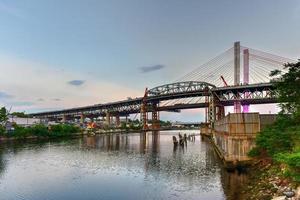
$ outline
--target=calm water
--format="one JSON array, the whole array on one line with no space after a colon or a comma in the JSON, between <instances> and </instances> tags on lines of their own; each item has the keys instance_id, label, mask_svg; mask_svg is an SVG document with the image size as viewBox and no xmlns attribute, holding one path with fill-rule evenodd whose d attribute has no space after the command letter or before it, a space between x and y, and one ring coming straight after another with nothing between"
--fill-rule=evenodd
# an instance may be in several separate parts
<instances>
[{"instance_id":1,"label":"calm water","mask_svg":"<svg viewBox=\"0 0 300 200\"><path fill-rule=\"evenodd\" d=\"M140 134L140 133L124 135L101 135L63 141L52 141L24 144L1 144L0 155L0 199L9 200L21 199L34 200L61 200L70 199L74 200L85 199L89 200L108 199L181 199L201 199L205 200L230 199L238 199L238 191L240 183L245 181L246 176L235 173L229 173L222 169L221 165L209 142L197 136L195 142L188 142L186 147L173 148L172 135L177 135L178 131L171 132L167 132ZM181 133L199 133L194 131L181 131Z\"/></svg>"}]
</instances>

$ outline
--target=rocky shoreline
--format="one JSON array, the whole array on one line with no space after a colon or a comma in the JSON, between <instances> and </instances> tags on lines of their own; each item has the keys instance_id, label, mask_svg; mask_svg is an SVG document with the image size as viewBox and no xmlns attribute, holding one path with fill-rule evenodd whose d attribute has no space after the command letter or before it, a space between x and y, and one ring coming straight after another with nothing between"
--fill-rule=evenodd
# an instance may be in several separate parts
<instances>
[{"instance_id":1,"label":"rocky shoreline","mask_svg":"<svg viewBox=\"0 0 300 200\"><path fill-rule=\"evenodd\" d=\"M251 166L249 169L249 177L247 183L243 187L241 193L243 194L241 199L258 200L300 200L300 183L295 182L291 178L283 176L284 166L276 164L269 163L265 163L262 161L257 161L255 165Z\"/></svg>"}]
</instances>

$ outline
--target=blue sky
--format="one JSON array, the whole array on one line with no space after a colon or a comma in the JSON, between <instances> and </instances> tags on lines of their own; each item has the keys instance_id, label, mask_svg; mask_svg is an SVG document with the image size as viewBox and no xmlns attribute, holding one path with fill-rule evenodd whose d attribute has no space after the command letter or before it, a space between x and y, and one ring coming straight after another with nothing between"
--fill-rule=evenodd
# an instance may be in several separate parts
<instances>
[{"instance_id":1,"label":"blue sky","mask_svg":"<svg viewBox=\"0 0 300 200\"><path fill-rule=\"evenodd\" d=\"M231 47L234 41L240 41L243 45L263 50L294 59L298 58L300 54L300 1L296 0L281 1L277 0L228 1L212 0L203 1L197 0L150 0L109 0L105 1L97 0L14 0L0 0L0 68L2 72L0 76L0 105L12 105L14 110L24 110L28 112L77 106L124 99L129 96L141 96L145 87L152 87L162 84L171 82L200 65L221 52ZM191 111L188 115L192 119Z\"/></svg>"}]
</instances>

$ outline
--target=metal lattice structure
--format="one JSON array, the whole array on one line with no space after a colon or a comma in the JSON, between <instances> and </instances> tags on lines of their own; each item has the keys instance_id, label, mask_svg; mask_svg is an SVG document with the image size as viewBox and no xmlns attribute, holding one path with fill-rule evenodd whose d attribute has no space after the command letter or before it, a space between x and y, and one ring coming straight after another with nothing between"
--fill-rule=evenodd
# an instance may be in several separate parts
<instances>
[{"instance_id":1,"label":"metal lattice structure","mask_svg":"<svg viewBox=\"0 0 300 200\"><path fill-rule=\"evenodd\" d=\"M261 84L256 84L237 86L218 88L213 91L216 96L221 103L225 105L227 105L231 102L237 101L237 100L242 102L242 104L247 104L244 102L250 102L248 103L253 104L254 102L267 103L275 103L278 95L272 83L263 83Z\"/></svg>"},{"instance_id":2,"label":"metal lattice structure","mask_svg":"<svg viewBox=\"0 0 300 200\"><path fill-rule=\"evenodd\" d=\"M206 92L212 89L217 87L213 85L206 82L194 81L186 81L184 82L178 82L164 85L156 87L148 91L148 95L149 97L154 96L154 97L168 95L184 93L199 92Z\"/></svg>"},{"instance_id":3,"label":"metal lattice structure","mask_svg":"<svg viewBox=\"0 0 300 200\"><path fill-rule=\"evenodd\" d=\"M159 103L163 101L191 98L210 97L213 93L224 106L234 105L232 103L238 99L243 103L257 104L262 103L276 103L276 94L272 83L253 84L227 87L214 87L213 85L201 82L192 82L177 83L160 86L149 90L150 94L147 98L147 112L152 112L152 104L158 104L157 111L178 111L183 109L200 108L208 107L208 103L203 101L195 103L191 102L181 103L175 103L168 105L160 105ZM112 114L128 115L129 114L140 113L143 97L134 99L104 104L98 104L89 106L73 108L55 111L51 111L31 114L31 116L38 117L49 118L62 117L63 115L74 116L79 116L83 114L86 116L105 116L108 112Z\"/></svg>"},{"instance_id":4,"label":"metal lattice structure","mask_svg":"<svg viewBox=\"0 0 300 200\"><path fill-rule=\"evenodd\" d=\"M159 111L166 111L176 112L183 109L200 108L206 108L206 117L207 121L212 122L221 118L224 116L224 106L230 106L234 105L234 112L241 112L240 108L243 106L243 112L248 112L249 104L277 103L277 95L269 73L273 70L282 70L284 73L284 63L293 62L293 60L279 56L246 47L240 46L239 42L235 42L235 47L229 49L180 78L173 83L162 85L145 91L145 95L143 97L108 103L60 110L30 114L31 116L43 118L59 118L85 116L97 117L98 116L115 116L126 115L137 113L141 114L141 119L143 123L143 127L147 128L148 117L148 113L152 112L153 127L159 127ZM243 74L243 81L241 81L241 74ZM221 84L226 83L224 88ZM243 67L239 66L243 63Z\"/></svg>"}]
</instances>

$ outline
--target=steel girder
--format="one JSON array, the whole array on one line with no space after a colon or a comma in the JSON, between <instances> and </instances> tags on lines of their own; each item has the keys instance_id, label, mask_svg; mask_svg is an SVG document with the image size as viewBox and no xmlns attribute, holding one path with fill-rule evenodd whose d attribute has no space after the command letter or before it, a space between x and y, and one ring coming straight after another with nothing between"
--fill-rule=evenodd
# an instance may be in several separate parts
<instances>
[{"instance_id":1,"label":"steel girder","mask_svg":"<svg viewBox=\"0 0 300 200\"><path fill-rule=\"evenodd\" d=\"M153 88L148 91L148 96L151 97L155 97L169 95L174 95L182 93L184 93L199 92L211 90L212 88L216 88L217 87L213 85L205 82L192 81L189 81L185 82L178 82L164 85Z\"/></svg>"},{"instance_id":2,"label":"steel girder","mask_svg":"<svg viewBox=\"0 0 300 200\"><path fill-rule=\"evenodd\" d=\"M261 102L262 103L276 103L276 100L278 96L278 94L274 88L272 84L260 84L262 85L258 85L250 87L247 84L247 87L235 87L231 88L229 87L225 89L225 88L222 90L218 89L213 91L213 92L219 100L221 102L225 105L233 101L238 101L236 100L246 103L257 102L257 103Z\"/></svg>"},{"instance_id":3,"label":"steel girder","mask_svg":"<svg viewBox=\"0 0 300 200\"><path fill-rule=\"evenodd\" d=\"M277 95L274 91L273 84L271 83L267 83L243 85L218 88L211 84L203 82L192 81L188 82L181 82L160 86L149 90L149 96L147 99L147 111L151 113L153 103L157 103L168 100L177 99L182 99L192 97L210 96L213 93L222 105L227 106L232 105L234 101L240 100L242 104L276 103ZM141 108L142 98L136 98L127 100L103 104L98 104L89 106L66 109L62 110L45 112L30 114L30 116L45 118L68 116L79 116L82 114L86 115L103 116L108 112L113 114L126 115L140 112ZM196 105L195 103L186 103L182 104L177 104L159 107L156 109L159 111L176 111L183 109L207 107L207 103L200 103Z\"/></svg>"}]
</instances>

